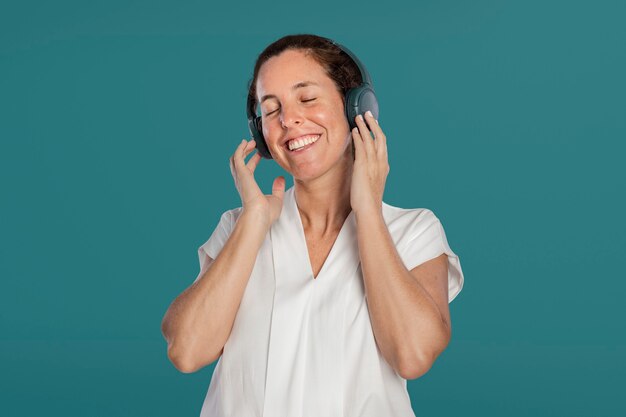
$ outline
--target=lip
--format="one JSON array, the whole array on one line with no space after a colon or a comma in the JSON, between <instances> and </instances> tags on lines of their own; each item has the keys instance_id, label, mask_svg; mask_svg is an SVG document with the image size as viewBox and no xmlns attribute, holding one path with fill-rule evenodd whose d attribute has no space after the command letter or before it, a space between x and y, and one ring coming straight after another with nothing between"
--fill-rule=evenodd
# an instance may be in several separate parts
<instances>
[{"instance_id":1,"label":"lip","mask_svg":"<svg viewBox=\"0 0 626 417\"><path fill-rule=\"evenodd\" d=\"M289 149L287 145L289 141L285 142L285 146L287 150L289 155L294 156L298 156L302 154L308 153L308 151L314 147L321 140L322 136L323 135L319 134L319 139L314 142L310 144L305 145L304 147L294 151L290 150Z\"/></svg>"},{"instance_id":2,"label":"lip","mask_svg":"<svg viewBox=\"0 0 626 417\"><path fill-rule=\"evenodd\" d=\"M322 134L318 132L307 132L309 133L304 133L292 136L286 139L282 144L282 146L286 147L288 150L288 144L291 140L300 138L304 136L313 135L318 135L321 137Z\"/></svg>"}]
</instances>

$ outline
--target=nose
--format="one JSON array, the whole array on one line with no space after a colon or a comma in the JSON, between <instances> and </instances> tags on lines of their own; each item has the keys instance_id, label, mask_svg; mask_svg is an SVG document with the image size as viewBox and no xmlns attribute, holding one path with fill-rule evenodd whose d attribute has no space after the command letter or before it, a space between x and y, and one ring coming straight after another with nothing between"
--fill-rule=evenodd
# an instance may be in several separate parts
<instances>
[{"instance_id":1,"label":"nose","mask_svg":"<svg viewBox=\"0 0 626 417\"><path fill-rule=\"evenodd\" d=\"M283 106L281 112L280 119L281 125L285 128L289 128L289 127L302 124L303 119L299 111L293 106L289 107L290 106Z\"/></svg>"}]
</instances>

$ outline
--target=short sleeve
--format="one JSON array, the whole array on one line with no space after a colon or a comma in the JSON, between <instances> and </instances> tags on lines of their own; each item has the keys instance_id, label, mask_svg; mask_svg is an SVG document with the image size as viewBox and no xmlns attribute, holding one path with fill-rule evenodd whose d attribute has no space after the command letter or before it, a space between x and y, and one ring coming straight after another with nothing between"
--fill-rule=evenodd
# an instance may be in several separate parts
<instances>
[{"instance_id":1,"label":"short sleeve","mask_svg":"<svg viewBox=\"0 0 626 417\"><path fill-rule=\"evenodd\" d=\"M448 243L444 229L440 221L431 210L422 209L417 216L411 219L411 223L407 226L410 231L407 235L407 241L404 245L400 254L404 262L407 269L411 270L425 262L445 253L448 258L448 295L449 303L458 295L463 286L464 278L459 257L453 252Z\"/></svg>"},{"instance_id":2,"label":"short sleeve","mask_svg":"<svg viewBox=\"0 0 626 417\"><path fill-rule=\"evenodd\" d=\"M200 270L201 272L208 261L208 257L214 260L218 256L231 234L233 227L233 210L230 210L223 213L215 229L207 241L198 248L198 254L200 266Z\"/></svg>"}]
</instances>

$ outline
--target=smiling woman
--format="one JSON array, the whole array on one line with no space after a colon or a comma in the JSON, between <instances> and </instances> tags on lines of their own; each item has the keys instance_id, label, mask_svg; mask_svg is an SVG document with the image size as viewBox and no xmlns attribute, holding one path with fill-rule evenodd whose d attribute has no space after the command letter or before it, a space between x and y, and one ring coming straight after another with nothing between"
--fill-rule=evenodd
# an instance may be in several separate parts
<instances>
[{"instance_id":1,"label":"smiling woman","mask_svg":"<svg viewBox=\"0 0 626 417\"><path fill-rule=\"evenodd\" d=\"M387 139L377 119L378 107L369 75L362 64L347 49L326 38L313 35L290 35L277 40L262 52L255 65L247 108L253 140L240 142L230 159L231 172L243 205L224 212L213 234L198 250L201 271L192 285L174 300L162 322L170 359L182 372L193 372L219 359L202 408L202 417L239 416L414 416L405 382L426 373L452 337L448 304L460 292L464 280L458 256L451 250L439 219L429 209L402 209L382 202L388 172ZM294 186L285 191L285 177L276 177L270 195L263 194L253 176L262 157L272 159L294 178Z\"/></svg>"},{"instance_id":2,"label":"smiling woman","mask_svg":"<svg viewBox=\"0 0 626 417\"><path fill-rule=\"evenodd\" d=\"M319 176L321 172L331 172L346 166L341 157L352 158L351 137L348 122L343 111L344 106L343 95L326 71L306 50L290 49L268 59L258 70L255 86L256 96L261 97L260 104L261 113L259 134L255 138L257 149L264 144L271 158L288 172L298 178L305 179ZM306 137L316 137L320 139L315 146L310 145L297 152L292 151L294 147L298 148Z\"/></svg>"}]
</instances>

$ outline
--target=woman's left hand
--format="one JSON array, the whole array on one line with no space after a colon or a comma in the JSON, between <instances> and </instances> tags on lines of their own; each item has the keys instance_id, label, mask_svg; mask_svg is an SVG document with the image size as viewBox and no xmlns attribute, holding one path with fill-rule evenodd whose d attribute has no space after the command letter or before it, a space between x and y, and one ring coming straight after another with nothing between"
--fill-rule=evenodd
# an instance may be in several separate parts
<instances>
[{"instance_id":1,"label":"woman's left hand","mask_svg":"<svg viewBox=\"0 0 626 417\"><path fill-rule=\"evenodd\" d=\"M369 110L365 115L365 120L360 114L356 118L357 127L352 130L355 153L355 159L353 167L350 197L352 209L355 213L373 212L379 214L382 210L382 202L386 179L390 169L388 161L386 138L379 125ZM370 130L374 134L374 138L371 137Z\"/></svg>"}]
</instances>

